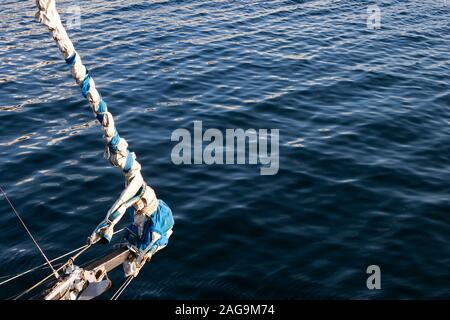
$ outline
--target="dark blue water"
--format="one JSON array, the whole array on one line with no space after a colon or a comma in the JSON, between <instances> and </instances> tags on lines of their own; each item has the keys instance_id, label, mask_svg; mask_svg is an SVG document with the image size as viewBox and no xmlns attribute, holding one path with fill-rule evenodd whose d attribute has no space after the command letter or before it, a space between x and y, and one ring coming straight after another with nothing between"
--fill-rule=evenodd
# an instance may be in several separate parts
<instances>
[{"instance_id":1,"label":"dark blue water","mask_svg":"<svg viewBox=\"0 0 450 320\"><path fill-rule=\"evenodd\" d=\"M99 89L116 118L118 128L140 160L145 178L174 210L176 226L169 246L154 257L123 295L123 299L260 298L450 298L450 149L449 30L450 4L444 0L376 1L381 10L381 30L367 30L367 8L373 1L105 1L76 1L81 8L81 28L68 31L85 64L90 68ZM34 1L2 1L0 21L0 182L50 258L81 246L122 190L124 178L102 158L103 146L100 129L45 27L34 21ZM258 165L174 165L171 161L171 132L178 128L193 129L193 120L202 120L204 128L280 129L280 170L276 176L261 176ZM0 202L0 275L13 274L44 262L2 196ZM0 288L3 299L33 284L45 273L41 272ZM369 291L366 287L366 266L379 264L382 274L382 290ZM64 21L64 13L74 1L57 1ZM84 262L97 256L105 249L95 248L84 257ZM116 289L123 278L120 270L112 276Z\"/></svg>"}]
</instances>

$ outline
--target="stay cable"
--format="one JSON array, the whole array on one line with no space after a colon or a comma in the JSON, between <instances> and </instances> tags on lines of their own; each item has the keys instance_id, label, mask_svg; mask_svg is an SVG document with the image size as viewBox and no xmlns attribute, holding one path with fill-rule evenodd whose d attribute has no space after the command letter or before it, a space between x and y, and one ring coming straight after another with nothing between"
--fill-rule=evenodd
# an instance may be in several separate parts
<instances>
[{"instance_id":1,"label":"stay cable","mask_svg":"<svg viewBox=\"0 0 450 320\"><path fill-rule=\"evenodd\" d=\"M53 272L54 276L58 279L59 279L59 275L52 265L50 261L47 257L42 249L28 228L18 212L17 211L5 192L0 185L0 191L4 196L9 205L12 209L15 214L30 237L50 267Z\"/></svg>"}]
</instances>

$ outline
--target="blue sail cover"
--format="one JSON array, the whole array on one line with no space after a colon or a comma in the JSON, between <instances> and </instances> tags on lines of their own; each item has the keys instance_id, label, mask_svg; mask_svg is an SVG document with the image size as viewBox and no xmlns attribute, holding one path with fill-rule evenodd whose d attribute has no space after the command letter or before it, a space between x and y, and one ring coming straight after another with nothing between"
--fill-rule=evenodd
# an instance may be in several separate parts
<instances>
[{"instance_id":1,"label":"blue sail cover","mask_svg":"<svg viewBox=\"0 0 450 320\"><path fill-rule=\"evenodd\" d=\"M163 200L159 200L158 208L149 218L144 225L143 231L140 237L138 233L138 228L135 224L131 224L125 234L125 239L140 250L144 251L150 244L152 248L157 246L162 247L166 246L168 242L167 232L174 226L174 220L172 212L168 205ZM151 243L152 239L152 232L156 232L162 236L159 239L153 243Z\"/></svg>"}]
</instances>

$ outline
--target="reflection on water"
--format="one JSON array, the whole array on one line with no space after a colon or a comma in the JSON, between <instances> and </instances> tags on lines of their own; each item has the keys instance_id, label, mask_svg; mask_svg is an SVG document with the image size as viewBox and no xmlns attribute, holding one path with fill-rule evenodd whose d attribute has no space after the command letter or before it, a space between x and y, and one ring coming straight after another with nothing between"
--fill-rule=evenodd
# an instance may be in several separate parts
<instances>
[{"instance_id":1,"label":"reflection on water","mask_svg":"<svg viewBox=\"0 0 450 320\"><path fill-rule=\"evenodd\" d=\"M377 1L382 11L382 29L366 30L367 1L256 1L112 1L80 1L82 28L68 31L116 118L118 128L140 160L147 180L173 209L177 223L170 244L154 258L124 294L124 299L213 298L448 298L449 225L450 149L448 58L449 39L448 24L449 7L433 1ZM0 43L0 181L48 255L53 258L83 244L123 188L123 176L103 159L102 133L48 32L33 20L33 4L8 0L2 4ZM191 127L197 119L206 128L280 128L280 170L276 176L260 176L253 166L175 166L170 160L172 130ZM5 202L0 200L0 276L12 274L43 262ZM366 267L378 263L382 273L382 291L366 290ZM8 297L40 279L35 274L1 290L1 297ZM107 248L97 248L86 254L85 261L96 257ZM57 1L63 16L72 1ZM115 286L122 282L121 271L112 275Z\"/></svg>"}]
</instances>

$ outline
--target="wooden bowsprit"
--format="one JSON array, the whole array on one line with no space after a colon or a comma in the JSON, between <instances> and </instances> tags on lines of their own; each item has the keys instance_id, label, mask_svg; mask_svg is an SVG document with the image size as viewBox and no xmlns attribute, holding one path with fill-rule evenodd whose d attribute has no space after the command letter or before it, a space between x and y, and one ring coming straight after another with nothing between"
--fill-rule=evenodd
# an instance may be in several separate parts
<instances>
[{"instance_id":1,"label":"wooden bowsprit","mask_svg":"<svg viewBox=\"0 0 450 320\"><path fill-rule=\"evenodd\" d=\"M118 246L109 253L93 261L82 267L74 263L79 256L89 249L93 245L87 244L60 256L49 261L51 263L57 262L66 257L73 255L65 263L59 264L55 271L58 273L58 278L51 280L54 276L53 272L26 290L10 298L16 300L30 296L37 288L46 284L46 289L30 298L34 300L89 300L98 297L111 288L112 283L107 274L122 265L135 262L135 271L132 275L127 277L124 283L112 297L116 299L122 294L132 279L134 279L145 264L149 261L153 254L164 247L156 247L150 251L147 259L141 259L143 252L139 251L136 247L126 242L121 242ZM11 275L5 280L0 283L0 287L28 274L48 267L47 263L45 263L15 275ZM114 234L123 232L125 228L114 232Z\"/></svg>"},{"instance_id":2,"label":"wooden bowsprit","mask_svg":"<svg viewBox=\"0 0 450 320\"><path fill-rule=\"evenodd\" d=\"M98 260L83 268L75 265L69 260L62 279L56 281L51 288L45 291L39 295L34 297L35 299L54 300L89 300L99 296L111 288L112 283L108 276L108 273L122 264L134 255L128 247L124 246L98 259Z\"/></svg>"},{"instance_id":3,"label":"wooden bowsprit","mask_svg":"<svg viewBox=\"0 0 450 320\"><path fill-rule=\"evenodd\" d=\"M38 295L33 297L33 299L55 300L89 300L98 297L111 288L112 283L108 276L108 272L113 270L119 266L129 262L134 262L134 270L132 274L128 276L124 282L114 294L111 299L116 300L120 296L146 263L152 258L155 253L165 247L155 246L148 250L142 251L138 250L135 246L128 243L121 243L120 247L84 267L80 267L74 264L74 259L91 246L86 247L57 270L63 269L64 273L60 278L53 282L50 288ZM167 235L169 239L172 233L170 231Z\"/></svg>"}]
</instances>

